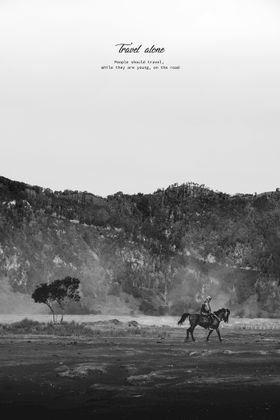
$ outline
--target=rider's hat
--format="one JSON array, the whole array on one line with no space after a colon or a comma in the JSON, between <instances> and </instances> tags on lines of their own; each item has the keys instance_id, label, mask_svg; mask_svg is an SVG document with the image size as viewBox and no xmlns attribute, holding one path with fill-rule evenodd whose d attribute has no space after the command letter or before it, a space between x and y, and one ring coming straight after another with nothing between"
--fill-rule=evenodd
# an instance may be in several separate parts
<instances>
[{"instance_id":1,"label":"rider's hat","mask_svg":"<svg viewBox=\"0 0 280 420\"><path fill-rule=\"evenodd\" d=\"M207 296L206 300L208 301L212 299L212 297L211 296Z\"/></svg>"}]
</instances>

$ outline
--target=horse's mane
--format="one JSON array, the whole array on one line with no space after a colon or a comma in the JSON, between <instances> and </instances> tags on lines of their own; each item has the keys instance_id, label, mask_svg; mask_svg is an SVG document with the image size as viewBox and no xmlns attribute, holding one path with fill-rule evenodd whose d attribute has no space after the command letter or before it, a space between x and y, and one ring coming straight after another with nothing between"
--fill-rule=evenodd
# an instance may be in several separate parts
<instances>
[{"instance_id":1,"label":"horse's mane","mask_svg":"<svg viewBox=\"0 0 280 420\"><path fill-rule=\"evenodd\" d=\"M226 311L226 309L225 308L221 308L216 311L213 312L218 315L219 314Z\"/></svg>"}]
</instances>

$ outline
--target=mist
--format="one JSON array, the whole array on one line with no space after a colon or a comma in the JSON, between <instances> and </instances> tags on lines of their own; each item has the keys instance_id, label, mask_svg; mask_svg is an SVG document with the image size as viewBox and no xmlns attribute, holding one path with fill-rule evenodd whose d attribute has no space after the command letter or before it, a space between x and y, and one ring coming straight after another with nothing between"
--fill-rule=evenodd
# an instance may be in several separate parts
<instances>
[{"instance_id":1,"label":"mist","mask_svg":"<svg viewBox=\"0 0 280 420\"><path fill-rule=\"evenodd\" d=\"M0 279L0 314L44 314L48 313L48 312L44 305L35 304L30 295L14 291L9 283L7 278L2 278L4 279Z\"/></svg>"}]
</instances>

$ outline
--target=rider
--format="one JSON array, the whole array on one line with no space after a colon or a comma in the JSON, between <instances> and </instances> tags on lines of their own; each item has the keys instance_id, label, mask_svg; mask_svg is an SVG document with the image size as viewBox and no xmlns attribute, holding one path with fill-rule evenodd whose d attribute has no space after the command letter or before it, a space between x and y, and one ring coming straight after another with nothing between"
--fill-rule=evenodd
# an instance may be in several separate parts
<instances>
[{"instance_id":1,"label":"rider","mask_svg":"<svg viewBox=\"0 0 280 420\"><path fill-rule=\"evenodd\" d=\"M203 303L201 309L201 315L207 316L211 315L212 311L211 309L210 302L212 300L211 296L207 296L207 297Z\"/></svg>"},{"instance_id":2,"label":"rider","mask_svg":"<svg viewBox=\"0 0 280 420\"><path fill-rule=\"evenodd\" d=\"M212 322L216 317L218 320L218 317L213 313L211 309L210 302L212 299L212 297L211 296L207 296L207 297L203 303L201 309L201 315L208 316L212 319Z\"/></svg>"}]
</instances>

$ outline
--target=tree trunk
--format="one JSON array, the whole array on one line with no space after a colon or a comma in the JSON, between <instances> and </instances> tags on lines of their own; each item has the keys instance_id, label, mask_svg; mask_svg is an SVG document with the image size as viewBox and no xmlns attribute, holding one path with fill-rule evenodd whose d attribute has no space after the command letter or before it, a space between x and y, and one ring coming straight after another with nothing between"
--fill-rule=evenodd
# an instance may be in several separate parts
<instances>
[{"instance_id":1,"label":"tree trunk","mask_svg":"<svg viewBox=\"0 0 280 420\"><path fill-rule=\"evenodd\" d=\"M55 314L54 310L53 309L49 303L46 303L47 307L48 306L52 313L53 323L56 323Z\"/></svg>"},{"instance_id":2,"label":"tree trunk","mask_svg":"<svg viewBox=\"0 0 280 420\"><path fill-rule=\"evenodd\" d=\"M59 306L61 309L61 316L60 323L64 322L63 321L64 313L64 306L60 303L59 302Z\"/></svg>"}]
</instances>

